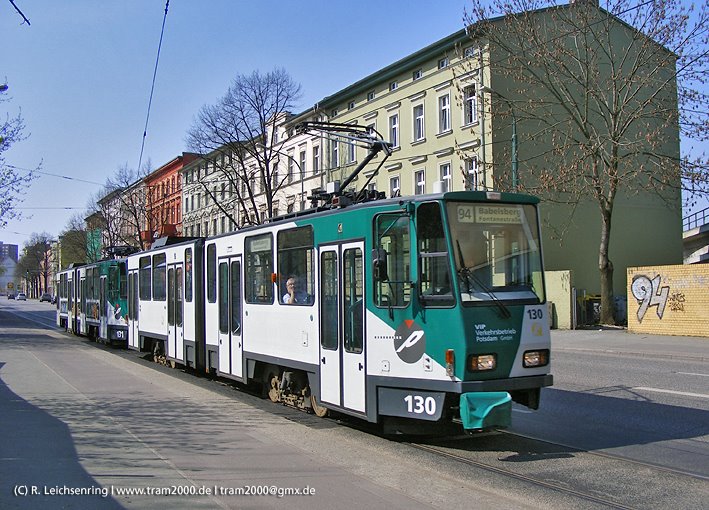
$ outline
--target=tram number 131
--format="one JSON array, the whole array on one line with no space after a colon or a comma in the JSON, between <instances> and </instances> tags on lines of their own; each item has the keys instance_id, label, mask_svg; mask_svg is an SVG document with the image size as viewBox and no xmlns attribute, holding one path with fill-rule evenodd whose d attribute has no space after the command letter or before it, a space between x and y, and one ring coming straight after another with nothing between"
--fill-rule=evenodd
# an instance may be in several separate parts
<instances>
[{"instance_id":1,"label":"tram number 131","mask_svg":"<svg viewBox=\"0 0 709 510\"><path fill-rule=\"evenodd\" d=\"M424 414L431 416L436 415L436 399L430 396L424 397L420 395L406 395L403 400L406 404L408 413L415 414Z\"/></svg>"}]
</instances>

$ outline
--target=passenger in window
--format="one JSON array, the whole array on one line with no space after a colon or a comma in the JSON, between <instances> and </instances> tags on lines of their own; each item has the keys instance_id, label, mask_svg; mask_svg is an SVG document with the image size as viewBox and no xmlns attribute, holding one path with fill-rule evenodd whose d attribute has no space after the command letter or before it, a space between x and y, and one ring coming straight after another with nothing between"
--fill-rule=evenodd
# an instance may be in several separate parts
<instances>
[{"instance_id":1,"label":"passenger in window","mask_svg":"<svg viewBox=\"0 0 709 510\"><path fill-rule=\"evenodd\" d=\"M295 276L290 276L286 282L286 292L283 296L282 301L285 304L310 304L310 297L302 288L301 279Z\"/></svg>"}]
</instances>

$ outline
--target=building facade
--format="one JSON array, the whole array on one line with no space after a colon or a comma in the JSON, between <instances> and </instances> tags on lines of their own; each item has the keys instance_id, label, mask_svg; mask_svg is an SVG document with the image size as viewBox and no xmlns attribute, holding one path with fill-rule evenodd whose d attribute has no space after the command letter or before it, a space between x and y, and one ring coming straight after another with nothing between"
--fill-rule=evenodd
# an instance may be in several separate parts
<instances>
[{"instance_id":1,"label":"building facade","mask_svg":"<svg viewBox=\"0 0 709 510\"><path fill-rule=\"evenodd\" d=\"M145 242L151 242L155 239L165 236L183 236L182 218L183 214L183 198L181 172L184 166L197 159L199 155L190 153L183 153L151 173L143 179L145 190L146 223L141 233L141 239Z\"/></svg>"},{"instance_id":2,"label":"building facade","mask_svg":"<svg viewBox=\"0 0 709 510\"><path fill-rule=\"evenodd\" d=\"M354 188L368 187L396 197L446 191L515 189L532 178L531 167L549 164L542 155L549 151L549 140L534 137L537 126L514 115L515 101L541 101L543 94L511 76L497 73L491 63L505 57L479 33L463 29L404 58L321 100L309 110L283 119L267 138L279 146L280 160L272 178L283 183L273 197L273 215L288 214L309 207L305 198L331 181L344 181L364 158L367 151L353 143L318 134L304 134L295 128L304 121L325 121L370 127L392 144L393 152L376 175L373 174L384 155L378 155L350 185ZM218 235L247 225L269 221L258 165L245 162L242 182L225 180L220 168L235 164L228 153L217 151L184 165L182 169L184 223L183 234L189 236ZM615 294L622 296L626 285L626 267L642 265L675 264L682 262L681 199L679 192L659 200L653 193L619 193L615 205L610 257L615 266L614 281ZM597 205L589 200L573 206L560 205L549 199L540 205L546 269L556 271L571 271L578 293L598 294L600 218ZM667 125L665 153L679 159L679 132L677 126ZM611 35L615 43L637 34L633 29L617 19ZM253 192L253 201L245 200L238 187L247 185ZM677 90L669 79L668 96ZM538 14L544 20L550 11L542 10ZM668 104L672 105L672 97L662 97Z\"/></svg>"}]
</instances>

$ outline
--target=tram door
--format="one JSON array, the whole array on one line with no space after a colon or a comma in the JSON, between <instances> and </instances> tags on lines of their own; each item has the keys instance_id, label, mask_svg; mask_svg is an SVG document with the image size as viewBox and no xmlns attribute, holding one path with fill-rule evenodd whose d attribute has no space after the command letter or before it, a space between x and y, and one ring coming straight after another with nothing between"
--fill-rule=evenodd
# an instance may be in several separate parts
<instances>
[{"instance_id":1,"label":"tram door","mask_svg":"<svg viewBox=\"0 0 709 510\"><path fill-rule=\"evenodd\" d=\"M138 281L138 270L133 270L128 273L128 346L135 348L139 348L139 302L138 298L139 294Z\"/></svg>"},{"instance_id":2,"label":"tram door","mask_svg":"<svg viewBox=\"0 0 709 510\"><path fill-rule=\"evenodd\" d=\"M168 264L167 277L167 296L168 318L168 327L167 356L181 360L184 359L184 341L183 326L184 304L183 264Z\"/></svg>"},{"instance_id":3,"label":"tram door","mask_svg":"<svg viewBox=\"0 0 709 510\"><path fill-rule=\"evenodd\" d=\"M73 275L73 271L67 274L67 330L69 330L73 333L76 333L75 322L75 292Z\"/></svg>"},{"instance_id":4,"label":"tram door","mask_svg":"<svg viewBox=\"0 0 709 510\"><path fill-rule=\"evenodd\" d=\"M108 339L107 323L108 315L106 296L106 290L107 276L104 275L100 277L99 292L99 307L98 314L99 326L98 337L104 339Z\"/></svg>"},{"instance_id":5,"label":"tram door","mask_svg":"<svg viewBox=\"0 0 709 510\"><path fill-rule=\"evenodd\" d=\"M243 377L243 357L241 304L242 300L241 289L241 257L232 257L220 260L218 268L219 340L219 372L239 378Z\"/></svg>"},{"instance_id":6,"label":"tram door","mask_svg":"<svg viewBox=\"0 0 709 510\"><path fill-rule=\"evenodd\" d=\"M364 307L364 275L363 242L356 242L322 248L320 252L320 285L321 313L320 336L321 340L320 353L320 398L322 402L365 413L365 382Z\"/></svg>"}]
</instances>

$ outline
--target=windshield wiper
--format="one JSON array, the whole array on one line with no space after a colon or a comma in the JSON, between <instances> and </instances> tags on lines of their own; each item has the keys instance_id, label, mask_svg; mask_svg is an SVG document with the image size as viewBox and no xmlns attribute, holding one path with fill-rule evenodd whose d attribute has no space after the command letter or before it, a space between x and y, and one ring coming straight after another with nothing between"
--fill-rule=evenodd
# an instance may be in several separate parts
<instances>
[{"instance_id":1,"label":"windshield wiper","mask_svg":"<svg viewBox=\"0 0 709 510\"><path fill-rule=\"evenodd\" d=\"M490 297L497 307L503 320L511 317L508 307L504 305L494 293L480 278L476 276L472 268L466 266L462 250L458 239L456 241L457 246L459 253L459 258L461 266L458 274L465 280L468 294L472 294L470 281L471 279Z\"/></svg>"}]
</instances>

